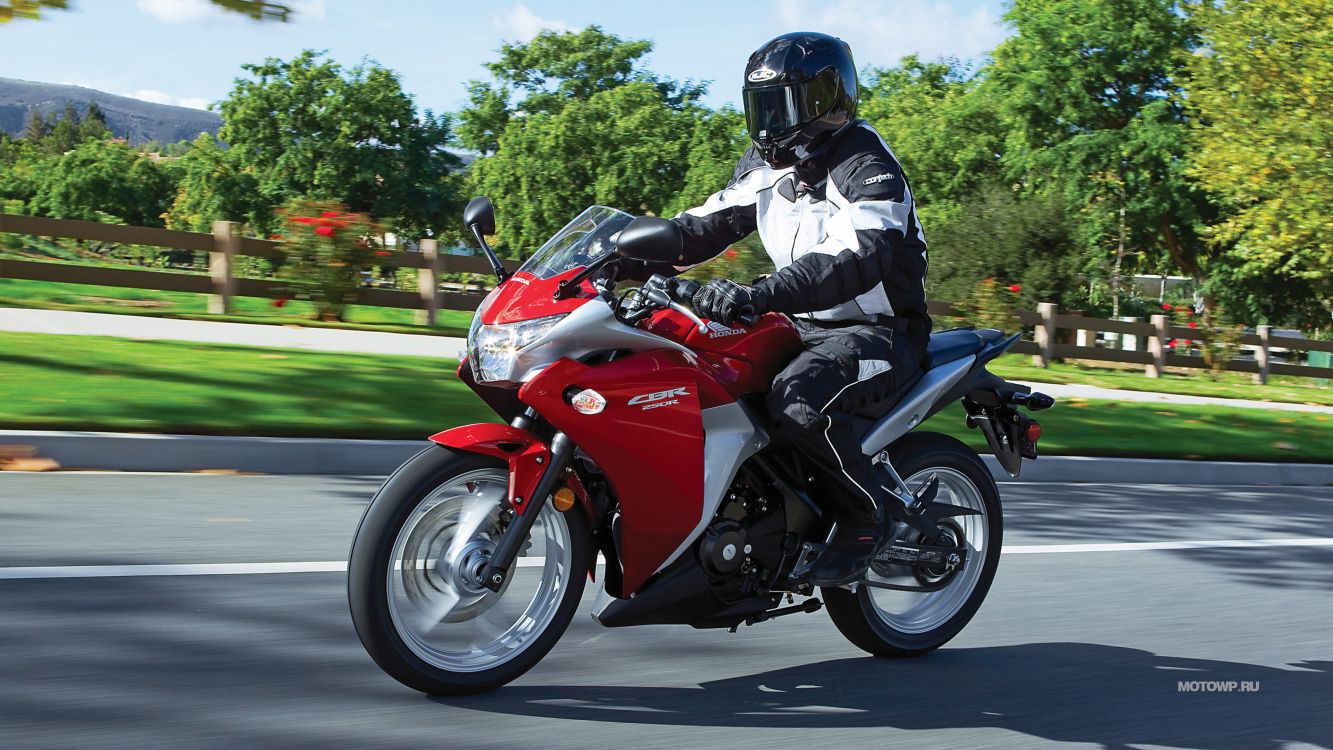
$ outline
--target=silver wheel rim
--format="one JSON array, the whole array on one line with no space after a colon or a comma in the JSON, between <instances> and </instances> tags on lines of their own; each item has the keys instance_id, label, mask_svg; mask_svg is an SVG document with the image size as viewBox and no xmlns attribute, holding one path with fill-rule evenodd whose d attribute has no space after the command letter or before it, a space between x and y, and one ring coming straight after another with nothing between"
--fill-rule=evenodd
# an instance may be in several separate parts
<instances>
[{"instance_id":1,"label":"silver wheel rim","mask_svg":"<svg viewBox=\"0 0 1333 750\"><path fill-rule=\"evenodd\" d=\"M573 566L569 527L563 515L546 504L500 593L488 591L474 581L498 541L500 509L507 492L508 474L500 469L481 469L450 478L424 498L411 513L397 535L387 572L387 600L394 627L412 652L434 667L456 672L475 672L497 667L519 656L548 628L568 589Z\"/></svg>"},{"instance_id":2,"label":"silver wheel rim","mask_svg":"<svg viewBox=\"0 0 1333 750\"><path fill-rule=\"evenodd\" d=\"M980 578L989 543L987 511L979 489L967 476L953 469L940 467L923 469L905 480L914 492L934 475L939 477L940 485L936 501L977 510L980 514L950 518L962 530L968 549L966 563L943 589L929 593L907 592L864 587L873 612L888 627L905 634L921 634L940 627L960 611L975 589ZM908 576L885 577L870 571L867 579L899 584L915 585L915 580Z\"/></svg>"}]
</instances>

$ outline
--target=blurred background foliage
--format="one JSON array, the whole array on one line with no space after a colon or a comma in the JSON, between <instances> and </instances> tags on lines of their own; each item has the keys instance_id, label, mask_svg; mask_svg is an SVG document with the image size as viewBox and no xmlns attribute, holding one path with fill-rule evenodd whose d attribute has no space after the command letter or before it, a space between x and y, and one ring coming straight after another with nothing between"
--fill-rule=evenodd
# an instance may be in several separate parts
<instances>
[{"instance_id":1,"label":"blurred background foliage","mask_svg":"<svg viewBox=\"0 0 1333 750\"><path fill-rule=\"evenodd\" d=\"M906 57L895 67L863 70L860 114L884 135L907 171L931 247L930 296L965 303L990 278L1011 304L1029 309L1040 300L1100 315L1149 315L1163 300L1130 282L1134 275L1177 275L1189 280L1166 300L1200 306L1212 320L1328 329L1333 304L1333 10L1325 0L1013 0L1005 17L1013 32L979 65ZM369 216L399 238L439 237L446 246L466 244L457 216L468 196L491 195L500 220L496 246L509 257L524 257L588 204L601 203L637 213L674 215L724 186L748 142L740 112L700 104L709 83L671 80L645 63L654 45L592 26L577 31L549 31L497 50L486 79L469 83L467 105L455 114L421 112L394 72L369 60L348 69L318 51L246 65L219 109L225 123L218 137L140 149L110 138L96 110L34 118L21 137L0 136L0 198L10 211L207 231L217 219L241 220L257 236L279 231L278 208L298 199L334 201ZM757 239L748 238L693 274L748 279L772 269ZM280 3L216 1L255 19L300 22ZM0 2L0 20L36 17L64 2ZM746 50L737 50L735 71L721 73L735 86Z\"/></svg>"}]
</instances>

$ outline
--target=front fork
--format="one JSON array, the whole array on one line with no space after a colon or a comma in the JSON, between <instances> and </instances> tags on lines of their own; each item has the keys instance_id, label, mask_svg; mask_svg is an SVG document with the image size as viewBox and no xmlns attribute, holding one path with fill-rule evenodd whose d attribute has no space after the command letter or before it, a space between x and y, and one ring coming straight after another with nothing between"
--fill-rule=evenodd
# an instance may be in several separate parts
<instances>
[{"instance_id":1,"label":"front fork","mask_svg":"<svg viewBox=\"0 0 1333 750\"><path fill-rule=\"evenodd\" d=\"M562 432L555 432L550 445L550 459L543 473L529 497L522 513L515 515L503 533L494 551L479 576L479 584L492 591L500 592L523 545L561 475L569 465L574 451L574 443ZM513 420L513 426L522 429L528 429L538 415L530 408Z\"/></svg>"}]
</instances>

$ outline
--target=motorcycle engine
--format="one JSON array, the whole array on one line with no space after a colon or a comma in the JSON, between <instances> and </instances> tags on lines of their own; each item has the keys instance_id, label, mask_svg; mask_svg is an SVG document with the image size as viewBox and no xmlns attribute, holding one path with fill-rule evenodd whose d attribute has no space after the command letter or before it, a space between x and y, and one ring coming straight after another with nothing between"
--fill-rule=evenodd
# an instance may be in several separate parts
<instances>
[{"instance_id":1,"label":"motorcycle engine","mask_svg":"<svg viewBox=\"0 0 1333 750\"><path fill-rule=\"evenodd\" d=\"M740 570L747 556L752 551L746 529L737 521L731 519L723 518L709 527L702 538L699 552L701 564L712 577L728 577Z\"/></svg>"},{"instance_id":2,"label":"motorcycle engine","mask_svg":"<svg viewBox=\"0 0 1333 750\"><path fill-rule=\"evenodd\" d=\"M746 594L765 584L771 573L779 567L783 558L783 541L786 531L786 519L781 501L767 499L760 483L743 470L730 488L719 511L702 536L696 549L700 565L717 587L736 590L732 594Z\"/></svg>"}]
</instances>

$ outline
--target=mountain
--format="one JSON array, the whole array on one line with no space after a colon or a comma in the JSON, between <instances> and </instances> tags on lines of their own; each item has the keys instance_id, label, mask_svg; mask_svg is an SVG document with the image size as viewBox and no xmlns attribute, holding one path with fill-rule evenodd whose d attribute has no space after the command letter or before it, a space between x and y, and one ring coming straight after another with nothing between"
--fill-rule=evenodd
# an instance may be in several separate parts
<instances>
[{"instance_id":1,"label":"mountain","mask_svg":"<svg viewBox=\"0 0 1333 750\"><path fill-rule=\"evenodd\" d=\"M165 145L182 140L192 140L202 132L216 133L221 125L221 117L213 112L153 103L76 86L33 82L0 77L0 129L13 135L21 134L31 111L38 111L45 115L53 111L62 111L67 103L72 103L82 113L90 101L98 104L105 113L108 126L116 137L127 138L133 145L155 140Z\"/></svg>"}]
</instances>

